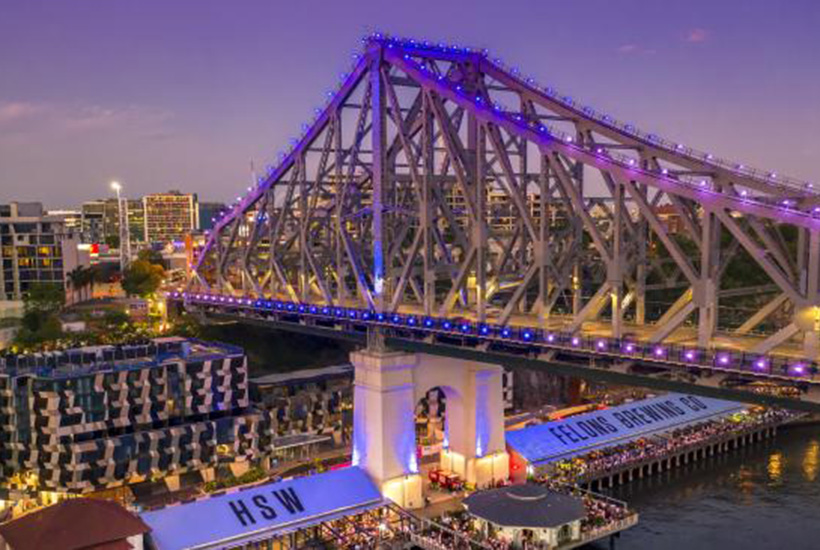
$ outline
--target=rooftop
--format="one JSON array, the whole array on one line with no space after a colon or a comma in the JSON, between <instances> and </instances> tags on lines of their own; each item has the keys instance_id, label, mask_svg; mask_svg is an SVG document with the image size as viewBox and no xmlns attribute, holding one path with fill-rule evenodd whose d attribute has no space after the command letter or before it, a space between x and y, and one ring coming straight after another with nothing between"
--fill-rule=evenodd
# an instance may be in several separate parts
<instances>
[{"instance_id":1,"label":"rooftop","mask_svg":"<svg viewBox=\"0 0 820 550\"><path fill-rule=\"evenodd\" d=\"M463 504L470 514L499 526L521 528L554 528L582 519L587 515L581 498L554 492L543 486L528 484L511 486L477 492L464 499Z\"/></svg>"},{"instance_id":2,"label":"rooftop","mask_svg":"<svg viewBox=\"0 0 820 550\"><path fill-rule=\"evenodd\" d=\"M671 393L657 397L628 403L607 409L595 411L506 432L506 441L509 447L531 463L542 463L569 458L575 455L587 453L593 450L629 442L709 420L723 418L745 409L745 405L736 402L675 393Z\"/></svg>"},{"instance_id":3,"label":"rooftop","mask_svg":"<svg viewBox=\"0 0 820 550\"><path fill-rule=\"evenodd\" d=\"M89 346L58 351L16 355L11 354L0 357L0 375L5 374L12 376L29 375L44 378L69 378L97 372L114 371L148 368L175 361L199 361L220 358L226 356L240 356L245 353L241 348L227 344L175 337L154 338L141 344L127 345L119 345Z\"/></svg>"},{"instance_id":4,"label":"rooftop","mask_svg":"<svg viewBox=\"0 0 820 550\"><path fill-rule=\"evenodd\" d=\"M41 550L47 548L54 548L57 540L61 550L111 550L131 547L125 547L117 543L132 536L146 533L151 530L141 519L133 515L118 504L110 501L85 498L67 500L0 525L0 535L7 544L15 550Z\"/></svg>"},{"instance_id":5,"label":"rooftop","mask_svg":"<svg viewBox=\"0 0 820 550\"><path fill-rule=\"evenodd\" d=\"M384 504L382 495L363 470L354 466L315 475L243 488L231 489L225 493L142 513L142 518L152 529L151 537L158 550L182 550L188 548L233 548L260 539L260 535L271 536L284 531L302 528L347 515L353 515Z\"/></svg>"}]
</instances>

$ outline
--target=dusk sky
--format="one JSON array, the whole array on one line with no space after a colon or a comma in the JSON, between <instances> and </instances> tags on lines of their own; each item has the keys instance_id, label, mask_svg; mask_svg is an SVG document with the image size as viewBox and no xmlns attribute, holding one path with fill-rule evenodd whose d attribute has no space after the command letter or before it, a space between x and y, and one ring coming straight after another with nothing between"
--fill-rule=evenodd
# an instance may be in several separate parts
<instances>
[{"instance_id":1,"label":"dusk sky","mask_svg":"<svg viewBox=\"0 0 820 550\"><path fill-rule=\"evenodd\" d=\"M81 201L108 195L108 181L118 178L132 197L173 188L199 193L200 200L228 200L249 184L251 160L262 167L287 145L349 64L363 34L376 29L396 35L486 48L537 80L644 129L740 162L820 183L820 3L816 0L573 1L451 0L378 1L144 0L0 0L0 201L40 200L50 207L78 207Z\"/></svg>"}]
</instances>

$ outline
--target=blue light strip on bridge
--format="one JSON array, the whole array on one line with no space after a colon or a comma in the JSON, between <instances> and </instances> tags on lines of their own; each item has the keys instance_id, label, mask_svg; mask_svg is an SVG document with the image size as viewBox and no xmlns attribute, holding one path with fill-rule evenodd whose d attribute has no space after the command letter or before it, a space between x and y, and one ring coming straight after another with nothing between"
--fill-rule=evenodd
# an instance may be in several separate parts
<instances>
[{"instance_id":1,"label":"blue light strip on bridge","mask_svg":"<svg viewBox=\"0 0 820 550\"><path fill-rule=\"evenodd\" d=\"M284 317L284 321L311 319L355 326L377 326L400 333L419 335L433 335L504 344L544 351L554 351L624 360L636 360L661 366L672 366L711 369L769 379L773 378L790 381L817 382L818 367L816 363L781 356L750 354L726 350L640 342L635 340L583 335L523 326L508 326L475 322L465 319L395 313L380 313L365 309L216 294L187 292L168 292L165 297L170 300L229 309L249 310L269 315Z\"/></svg>"}]
</instances>

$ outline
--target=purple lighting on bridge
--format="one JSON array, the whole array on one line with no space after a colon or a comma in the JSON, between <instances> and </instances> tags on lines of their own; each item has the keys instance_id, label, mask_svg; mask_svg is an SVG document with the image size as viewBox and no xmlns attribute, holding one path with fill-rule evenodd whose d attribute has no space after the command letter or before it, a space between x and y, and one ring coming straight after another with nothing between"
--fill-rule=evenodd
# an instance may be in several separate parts
<instances>
[{"instance_id":1,"label":"purple lighting on bridge","mask_svg":"<svg viewBox=\"0 0 820 550\"><path fill-rule=\"evenodd\" d=\"M473 325L459 321L455 328L451 320L427 317L420 321L411 315L406 317L393 313L388 315L354 308L332 308L325 305L280 301L267 301L261 298L239 297L214 294L191 293L175 291L166 293L166 297L187 302L191 300L206 303L220 303L229 309L240 308L251 308L268 312L272 310L286 312L286 320L292 321L300 315L314 316L319 314L336 319L349 319L356 322L371 322L384 323L386 319L395 324L402 323L415 329L420 322L426 330L436 331L437 326L443 331L466 330L472 335ZM597 338L586 340L581 336L571 336L570 346L583 350L605 353L619 345L622 353L633 355L643 353L643 348L632 342L621 342L617 339ZM783 366L781 375L799 378L813 377L817 373L814 365L803 362ZM770 371L771 359L763 355L756 358L740 358L738 366L763 374ZM490 339L499 336L509 339L516 337L511 327L493 329L492 325L480 325L475 333L479 336ZM698 349L682 350L681 361L708 366L708 361L711 356ZM670 351L668 347L658 344L645 351L644 358L657 361L666 361ZM713 366L728 366L737 358L729 350L714 355ZM537 329L521 327L517 337L527 342L536 342ZM559 336L554 333L546 333L544 342L556 342Z\"/></svg>"}]
</instances>

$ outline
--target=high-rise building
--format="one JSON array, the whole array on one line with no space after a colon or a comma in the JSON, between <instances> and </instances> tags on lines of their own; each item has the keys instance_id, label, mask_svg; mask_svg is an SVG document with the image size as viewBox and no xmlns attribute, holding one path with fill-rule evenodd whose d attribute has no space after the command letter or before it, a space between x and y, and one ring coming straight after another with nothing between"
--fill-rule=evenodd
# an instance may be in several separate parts
<instances>
[{"instance_id":1,"label":"high-rise building","mask_svg":"<svg viewBox=\"0 0 820 550\"><path fill-rule=\"evenodd\" d=\"M203 231L213 229L216 220L221 212L227 210L227 206L223 203L213 202L199 202L199 224L198 229Z\"/></svg>"},{"instance_id":2,"label":"high-rise building","mask_svg":"<svg viewBox=\"0 0 820 550\"><path fill-rule=\"evenodd\" d=\"M61 218L64 222L66 231L70 233L80 235L82 232L82 212L74 210L47 210L46 215Z\"/></svg>"},{"instance_id":3,"label":"high-rise building","mask_svg":"<svg viewBox=\"0 0 820 550\"><path fill-rule=\"evenodd\" d=\"M145 232L147 243L166 243L176 241L184 241L185 237L199 228L199 215L198 202L196 194L184 194L178 191L171 191L167 193L154 194L143 197L145 216Z\"/></svg>"},{"instance_id":4,"label":"high-rise building","mask_svg":"<svg viewBox=\"0 0 820 550\"><path fill-rule=\"evenodd\" d=\"M82 237L84 242L96 244L118 244L119 236L119 209L116 198L99 199L82 203ZM139 199L132 200L130 198L127 202L129 231L132 243L142 243L146 241L145 234L145 213L143 201Z\"/></svg>"},{"instance_id":5,"label":"high-rise building","mask_svg":"<svg viewBox=\"0 0 820 550\"><path fill-rule=\"evenodd\" d=\"M81 265L88 265L88 255L79 249L80 239L78 233L68 229L64 217L45 214L41 203L25 203L13 202L9 204L0 205L0 257L2 264L0 271L0 300L22 300L34 282L55 283L65 288L68 272Z\"/></svg>"}]
</instances>

